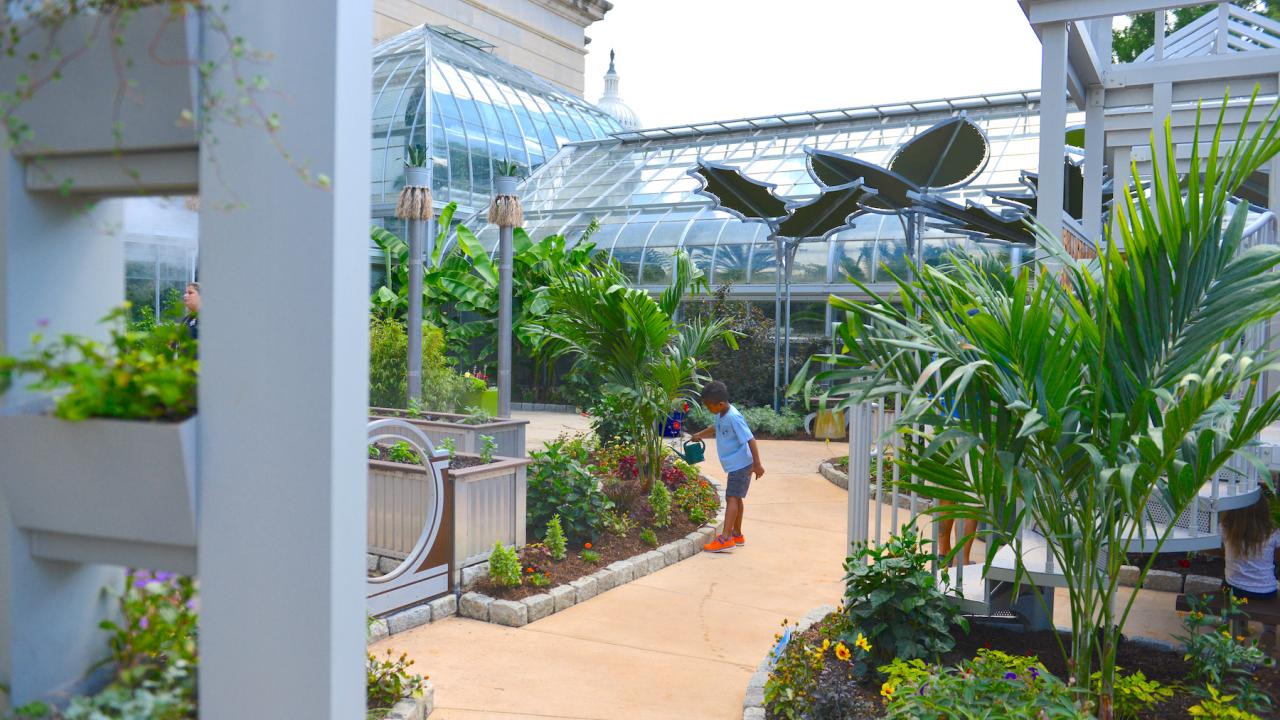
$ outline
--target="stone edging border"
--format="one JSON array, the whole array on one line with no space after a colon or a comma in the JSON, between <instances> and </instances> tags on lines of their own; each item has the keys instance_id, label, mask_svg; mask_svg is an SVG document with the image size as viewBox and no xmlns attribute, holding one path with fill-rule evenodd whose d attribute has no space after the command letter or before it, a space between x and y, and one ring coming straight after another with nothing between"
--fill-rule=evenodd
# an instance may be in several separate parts
<instances>
[{"instance_id":1,"label":"stone edging border","mask_svg":"<svg viewBox=\"0 0 1280 720\"><path fill-rule=\"evenodd\" d=\"M514 627L520 627L568 608L606 591L640 578L695 555L714 537L717 527L723 522L726 502L723 486L704 474L699 475L715 488L719 499L719 510L713 522L680 539L628 559L614 562L597 572L518 601L500 600L475 592L465 590L487 574L488 563L484 562L462 569L462 596L449 594L426 603L407 608L372 622L368 642L372 643L395 634L454 615Z\"/></svg>"},{"instance_id":2,"label":"stone edging border","mask_svg":"<svg viewBox=\"0 0 1280 720\"><path fill-rule=\"evenodd\" d=\"M398 702L383 715L383 720L426 720L434 709L434 688L429 682L425 682L422 692L415 696L404 698Z\"/></svg>"},{"instance_id":3,"label":"stone edging border","mask_svg":"<svg viewBox=\"0 0 1280 720\"><path fill-rule=\"evenodd\" d=\"M764 687L768 677L771 664L772 648L758 665L756 670L750 678L745 692L743 706L743 720L764 720L765 716L764 699ZM835 607L828 605L824 605L813 609L802 618L795 633L799 634L804 632L817 622L836 611Z\"/></svg>"},{"instance_id":4,"label":"stone edging border","mask_svg":"<svg viewBox=\"0 0 1280 720\"><path fill-rule=\"evenodd\" d=\"M1222 580L1212 577L1153 569L1147 573L1144 589L1168 592L1192 594L1204 594L1216 592L1221 588ZM819 465L819 473L833 484L848 491L848 475L837 468L830 462L824 461ZM1139 569L1135 566L1123 565L1120 574L1120 586L1135 587ZM899 507L909 507L909 500L907 505L903 504L904 498L899 498ZM871 484L873 494L875 485Z\"/></svg>"}]
</instances>

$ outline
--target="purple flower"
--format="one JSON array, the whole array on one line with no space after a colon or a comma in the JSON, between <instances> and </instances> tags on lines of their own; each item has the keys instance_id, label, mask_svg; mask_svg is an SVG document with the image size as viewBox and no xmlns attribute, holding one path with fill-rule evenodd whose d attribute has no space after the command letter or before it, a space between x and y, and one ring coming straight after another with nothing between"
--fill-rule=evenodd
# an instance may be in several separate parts
<instances>
[{"instance_id":1,"label":"purple flower","mask_svg":"<svg viewBox=\"0 0 1280 720\"><path fill-rule=\"evenodd\" d=\"M190 600L186 601L185 605L187 609L192 610L192 611L196 610L195 602L194 598Z\"/></svg>"},{"instance_id":2,"label":"purple flower","mask_svg":"<svg viewBox=\"0 0 1280 720\"><path fill-rule=\"evenodd\" d=\"M144 630L148 628L149 624L148 618L144 616L140 619L139 623L139 627Z\"/></svg>"},{"instance_id":3,"label":"purple flower","mask_svg":"<svg viewBox=\"0 0 1280 720\"><path fill-rule=\"evenodd\" d=\"M1030 669L1030 675L1033 680L1038 678L1040 674L1036 667L1032 666Z\"/></svg>"},{"instance_id":4,"label":"purple flower","mask_svg":"<svg viewBox=\"0 0 1280 720\"><path fill-rule=\"evenodd\" d=\"M1018 680L1018 675L1014 672L1010 671L1005 673L1004 678L1007 680Z\"/></svg>"},{"instance_id":5,"label":"purple flower","mask_svg":"<svg viewBox=\"0 0 1280 720\"><path fill-rule=\"evenodd\" d=\"M155 572L155 580L162 583L169 582L176 577L175 573L166 572L162 571Z\"/></svg>"},{"instance_id":6,"label":"purple flower","mask_svg":"<svg viewBox=\"0 0 1280 720\"><path fill-rule=\"evenodd\" d=\"M140 589L145 588L146 586L151 580L150 574L144 570L140 570L133 573L133 587Z\"/></svg>"},{"instance_id":7,"label":"purple flower","mask_svg":"<svg viewBox=\"0 0 1280 720\"><path fill-rule=\"evenodd\" d=\"M37 326L40 328L46 328L51 322L46 318L41 318L37 320Z\"/></svg>"}]
</instances>

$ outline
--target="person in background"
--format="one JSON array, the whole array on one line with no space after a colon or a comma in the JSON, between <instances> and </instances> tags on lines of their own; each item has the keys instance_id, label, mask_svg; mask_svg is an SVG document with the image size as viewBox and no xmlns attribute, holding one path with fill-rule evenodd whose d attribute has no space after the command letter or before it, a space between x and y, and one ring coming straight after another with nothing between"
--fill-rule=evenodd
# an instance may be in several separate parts
<instances>
[{"instance_id":1,"label":"person in background","mask_svg":"<svg viewBox=\"0 0 1280 720\"><path fill-rule=\"evenodd\" d=\"M190 338L198 341L198 316L201 306L200 287L198 282L189 282L186 287L183 296L183 303L187 311L181 322L187 328Z\"/></svg>"},{"instance_id":2,"label":"person in background","mask_svg":"<svg viewBox=\"0 0 1280 720\"><path fill-rule=\"evenodd\" d=\"M1277 596L1278 585L1276 576L1277 556L1280 552L1280 531L1275 528L1271 515L1267 491L1262 491L1254 503L1246 507L1220 512L1220 528L1222 540L1222 551L1225 556L1224 591L1236 597L1251 601L1274 600ZM1263 644L1274 648L1276 632L1274 625L1266 625L1264 631ZM1238 634L1244 628L1237 628Z\"/></svg>"}]
</instances>

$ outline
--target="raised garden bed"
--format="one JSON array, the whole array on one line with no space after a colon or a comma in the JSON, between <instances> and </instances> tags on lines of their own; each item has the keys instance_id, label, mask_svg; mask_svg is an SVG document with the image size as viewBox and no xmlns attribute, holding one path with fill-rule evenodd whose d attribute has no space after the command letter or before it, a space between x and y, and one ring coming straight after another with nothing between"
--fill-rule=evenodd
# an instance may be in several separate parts
<instances>
[{"instance_id":1,"label":"raised garden bed","mask_svg":"<svg viewBox=\"0 0 1280 720\"><path fill-rule=\"evenodd\" d=\"M1215 556L1202 553L1162 553L1156 556L1152 569L1176 573L1183 575L1198 575L1220 579L1224 578L1225 561L1223 556L1219 555ZM1152 557L1148 554L1132 553L1127 555L1126 564L1142 568Z\"/></svg>"},{"instance_id":2,"label":"raised garden bed","mask_svg":"<svg viewBox=\"0 0 1280 720\"><path fill-rule=\"evenodd\" d=\"M406 420L422 431L438 447L443 443L451 440L457 453L480 454L484 445L481 436L487 435L493 438L496 445L495 455L512 458L524 458L527 453L525 444L527 420L509 419L496 419L480 416L430 411L414 412L407 410L375 407L370 409L370 419L387 418L400 418Z\"/></svg>"},{"instance_id":3,"label":"raised garden bed","mask_svg":"<svg viewBox=\"0 0 1280 720\"><path fill-rule=\"evenodd\" d=\"M1121 644L1117 654L1117 665L1126 673L1141 671L1147 678L1175 688L1173 697L1138 715L1141 720L1168 720L1174 718L1189 718L1188 708L1201 700L1183 687L1190 668L1180 649L1152 641L1132 640ZM950 665L975 656L979 649L999 650L1012 655L1035 655L1049 671L1060 678L1068 677L1066 666L1053 631L1020 632L997 626L981 626L975 624L967 634L957 629L955 649L941 657L942 664ZM847 720L870 720L884 717L885 706L879 681L863 685L847 680L847 664L836 658L834 653L827 653L818 683L818 689L844 687L851 693L854 709L844 716ZM782 720L758 699L767 660L753 679L754 688L749 687L744 717ZM1272 666L1255 669L1253 684L1270 697L1275 708L1280 702L1280 672ZM835 614L829 614L792 638L791 643L821 644L824 630L835 620ZM1064 632L1062 640L1069 648L1069 639Z\"/></svg>"}]
</instances>

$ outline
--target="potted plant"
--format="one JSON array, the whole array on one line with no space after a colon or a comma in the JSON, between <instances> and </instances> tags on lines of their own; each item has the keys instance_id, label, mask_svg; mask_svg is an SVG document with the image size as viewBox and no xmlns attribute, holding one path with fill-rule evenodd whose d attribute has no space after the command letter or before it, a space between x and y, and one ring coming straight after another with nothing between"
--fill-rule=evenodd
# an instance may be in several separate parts
<instances>
[{"instance_id":1,"label":"potted plant","mask_svg":"<svg viewBox=\"0 0 1280 720\"><path fill-rule=\"evenodd\" d=\"M145 332L127 330L128 305L113 311L103 321L112 324L107 344L68 334L47 343L37 334L33 352L23 357L0 356L0 397L10 396L0 416L0 457L6 458L0 486L16 526L32 533L34 551L44 557L194 572L198 486L196 474L197 345L181 324L164 324ZM11 385L25 378L32 379L23 398Z\"/></svg>"},{"instance_id":2,"label":"potted plant","mask_svg":"<svg viewBox=\"0 0 1280 720\"><path fill-rule=\"evenodd\" d=\"M498 388L490 387L488 382L489 377L481 371L463 373L470 386L465 398L465 407L478 408L491 416L498 414Z\"/></svg>"}]
</instances>

